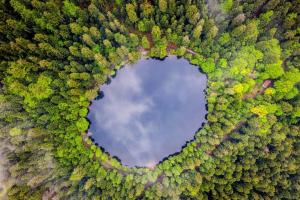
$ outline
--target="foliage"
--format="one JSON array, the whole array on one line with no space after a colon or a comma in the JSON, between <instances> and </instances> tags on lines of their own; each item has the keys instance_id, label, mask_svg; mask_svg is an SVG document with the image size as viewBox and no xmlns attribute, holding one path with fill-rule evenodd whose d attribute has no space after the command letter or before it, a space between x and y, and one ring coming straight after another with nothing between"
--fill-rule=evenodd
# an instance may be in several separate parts
<instances>
[{"instance_id":1,"label":"foliage","mask_svg":"<svg viewBox=\"0 0 300 200\"><path fill-rule=\"evenodd\" d=\"M0 2L0 59L0 154L6 156L5 171L9 199L192 199L300 199L299 183L300 175L299 121L300 115L299 84L300 80L299 63L299 0L291 1L257 1L251 0L239 1L227 0L215 1L183 1L167 0L145 1L95 1L56 0L42 1L11 0ZM181 55L208 75L207 95L208 109L207 122L195 135L195 139L187 143L180 153L169 157L154 168L128 168L93 143L85 133L90 125L86 118L90 101L96 97L100 86L123 65L137 61L141 56L163 58L170 54ZM212 6L212 2L221 2Z\"/></svg>"}]
</instances>

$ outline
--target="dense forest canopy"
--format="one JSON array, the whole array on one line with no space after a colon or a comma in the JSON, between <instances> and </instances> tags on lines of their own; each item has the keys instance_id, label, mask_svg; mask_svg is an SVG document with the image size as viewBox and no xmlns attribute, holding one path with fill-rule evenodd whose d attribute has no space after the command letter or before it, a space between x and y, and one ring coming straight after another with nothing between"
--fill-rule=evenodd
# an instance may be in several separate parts
<instances>
[{"instance_id":1,"label":"dense forest canopy","mask_svg":"<svg viewBox=\"0 0 300 200\"><path fill-rule=\"evenodd\" d=\"M300 199L300 101L299 22L300 0L108 0L49 0L45 1L31 0L0 0L1 19L0 24L0 161L0 198L13 200L64 199L241 199ZM90 101L97 97L100 87L123 65L136 62L142 57L164 58L168 55L182 56L198 67L208 76L207 98L208 104L207 124L195 134L195 139L186 145L179 154L170 157L153 168L128 168L94 144L86 134L89 124L86 118Z\"/></svg>"}]
</instances>

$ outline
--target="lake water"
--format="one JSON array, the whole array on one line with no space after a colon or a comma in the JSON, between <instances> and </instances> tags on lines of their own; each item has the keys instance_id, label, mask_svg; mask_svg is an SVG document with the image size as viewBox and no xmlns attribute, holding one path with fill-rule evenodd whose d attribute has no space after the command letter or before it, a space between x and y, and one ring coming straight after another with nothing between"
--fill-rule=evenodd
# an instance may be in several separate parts
<instances>
[{"instance_id":1,"label":"lake water","mask_svg":"<svg viewBox=\"0 0 300 200\"><path fill-rule=\"evenodd\" d=\"M135 64L131 65L127 65L118 71L116 76L111 80L109 84L101 86L101 98L93 101L90 107L88 118L91 122L89 132L96 143L112 155L118 157L124 165L131 166L152 167L166 157L180 151L183 145L194 137L195 132L200 128L205 119L207 113L206 106L205 91L207 83L206 75L202 74L197 67L190 64L184 59L179 59L175 56L171 56L162 61L154 59L142 59Z\"/></svg>"}]
</instances>

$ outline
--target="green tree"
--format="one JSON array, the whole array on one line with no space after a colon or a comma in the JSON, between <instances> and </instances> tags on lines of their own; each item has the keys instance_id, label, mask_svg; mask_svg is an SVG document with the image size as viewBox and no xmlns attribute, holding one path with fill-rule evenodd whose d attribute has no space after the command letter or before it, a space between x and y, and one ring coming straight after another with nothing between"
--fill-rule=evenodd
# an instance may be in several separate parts
<instances>
[{"instance_id":1,"label":"green tree","mask_svg":"<svg viewBox=\"0 0 300 200\"><path fill-rule=\"evenodd\" d=\"M160 11L162 12L166 12L168 4L166 0L159 0L158 2Z\"/></svg>"},{"instance_id":2,"label":"green tree","mask_svg":"<svg viewBox=\"0 0 300 200\"><path fill-rule=\"evenodd\" d=\"M129 18L130 22L134 23L138 21L138 19L135 9L135 5L128 3L130 4L126 4L126 11Z\"/></svg>"},{"instance_id":3,"label":"green tree","mask_svg":"<svg viewBox=\"0 0 300 200\"><path fill-rule=\"evenodd\" d=\"M143 36L142 39L142 44L143 48L148 49L150 48L150 44L146 36Z\"/></svg>"},{"instance_id":4,"label":"green tree","mask_svg":"<svg viewBox=\"0 0 300 200\"><path fill-rule=\"evenodd\" d=\"M196 26L193 31L193 36L195 39L199 39L200 36L203 29L204 21L205 20L201 19Z\"/></svg>"},{"instance_id":5,"label":"green tree","mask_svg":"<svg viewBox=\"0 0 300 200\"><path fill-rule=\"evenodd\" d=\"M147 29L144 22L143 21L139 21L138 24L138 30L142 32L146 32L147 30Z\"/></svg>"},{"instance_id":6,"label":"green tree","mask_svg":"<svg viewBox=\"0 0 300 200\"><path fill-rule=\"evenodd\" d=\"M52 79L51 78L44 75L40 75L38 78L37 82L35 83L30 84L28 88L29 88L29 92L31 93L32 97L34 97L38 99L39 100L45 99L49 97L53 92L53 91L50 86Z\"/></svg>"},{"instance_id":7,"label":"green tree","mask_svg":"<svg viewBox=\"0 0 300 200\"><path fill-rule=\"evenodd\" d=\"M79 131L82 132L86 131L88 129L89 123L85 118L80 118L76 123L76 125Z\"/></svg>"},{"instance_id":8,"label":"green tree","mask_svg":"<svg viewBox=\"0 0 300 200\"><path fill-rule=\"evenodd\" d=\"M198 9L196 5L188 5L187 7L186 14L188 19L191 24L195 25L198 21L200 17L200 14Z\"/></svg>"},{"instance_id":9,"label":"green tree","mask_svg":"<svg viewBox=\"0 0 300 200\"><path fill-rule=\"evenodd\" d=\"M152 29L151 33L154 41L156 42L160 40L161 38L161 32L160 27L155 25L155 26L152 27Z\"/></svg>"},{"instance_id":10,"label":"green tree","mask_svg":"<svg viewBox=\"0 0 300 200\"><path fill-rule=\"evenodd\" d=\"M208 73L210 73L214 71L215 69L215 63L213 59L211 58L206 59L203 63L202 61L200 64L200 66L203 71L203 72Z\"/></svg>"},{"instance_id":11,"label":"green tree","mask_svg":"<svg viewBox=\"0 0 300 200\"><path fill-rule=\"evenodd\" d=\"M141 4L142 14L144 17L148 17L151 16L154 11L153 7L149 2L145 1L145 2Z\"/></svg>"},{"instance_id":12,"label":"green tree","mask_svg":"<svg viewBox=\"0 0 300 200\"><path fill-rule=\"evenodd\" d=\"M73 17L76 16L77 13L79 9L77 6L68 0L64 0L64 6L63 8L65 13L68 15Z\"/></svg>"},{"instance_id":13,"label":"green tree","mask_svg":"<svg viewBox=\"0 0 300 200\"><path fill-rule=\"evenodd\" d=\"M135 47L137 47L139 44L139 38L136 34L132 33L131 32L129 36L130 38L130 46Z\"/></svg>"},{"instance_id":14,"label":"green tree","mask_svg":"<svg viewBox=\"0 0 300 200\"><path fill-rule=\"evenodd\" d=\"M76 167L78 168L75 168L70 177L70 180L73 181L80 181L86 174L84 173L86 173L84 169L80 166Z\"/></svg>"},{"instance_id":15,"label":"green tree","mask_svg":"<svg viewBox=\"0 0 300 200\"><path fill-rule=\"evenodd\" d=\"M88 34L84 34L82 37L82 39L85 43L91 47L95 45L95 43L92 39Z\"/></svg>"},{"instance_id":16,"label":"green tree","mask_svg":"<svg viewBox=\"0 0 300 200\"><path fill-rule=\"evenodd\" d=\"M85 58L91 60L95 59L94 58L94 54L92 50L90 48L86 47L83 46L81 49L81 55Z\"/></svg>"},{"instance_id":17,"label":"green tree","mask_svg":"<svg viewBox=\"0 0 300 200\"><path fill-rule=\"evenodd\" d=\"M223 0L221 4L222 11L226 13L228 13L231 9L233 5L233 0Z\"/></svg>"},{"instance_id":18,"label":"green tree","mask_svg":"<svg viewBox=\"0 0 300 200\"><path fill-rule=\"evenodd\" d=\"M78 23L72 22L74 23L70 23L70 26L69 24L72 33L79 35L81 35L83 32L82 28Z\"/></svg>"}]
</instances>

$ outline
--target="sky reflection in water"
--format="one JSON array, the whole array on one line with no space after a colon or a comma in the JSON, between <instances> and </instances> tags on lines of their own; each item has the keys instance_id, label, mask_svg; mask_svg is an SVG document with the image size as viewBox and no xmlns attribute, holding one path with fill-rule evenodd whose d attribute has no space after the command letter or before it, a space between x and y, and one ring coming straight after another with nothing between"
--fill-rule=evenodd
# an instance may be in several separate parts
<instances>
[{"instance_id":1,"label":"sky reflection in water","mask_svg":"<svg viewBox=\"0 0 300 200\"><path fill-rule=\"evenodd\" d=\"M109 85L103 85L101 89L104 93L104 98L92 102L88 116L91 123L89 131L96 142L112 155L120 158L123 164L130 166L145 166L150 167L156 164L168 155L178 152L185 143L193 138L194 134L205 120L205 116L207 112L205 106L206 103L204 91L206 87L206 76L200 73L197 67L189 64L187 60L183 59L178 59L174 56L170 56L163 61L152 59L142 59L133 65L129 65L119 70L117 76L113 79Z\"/></svg>"}]
</instances>

